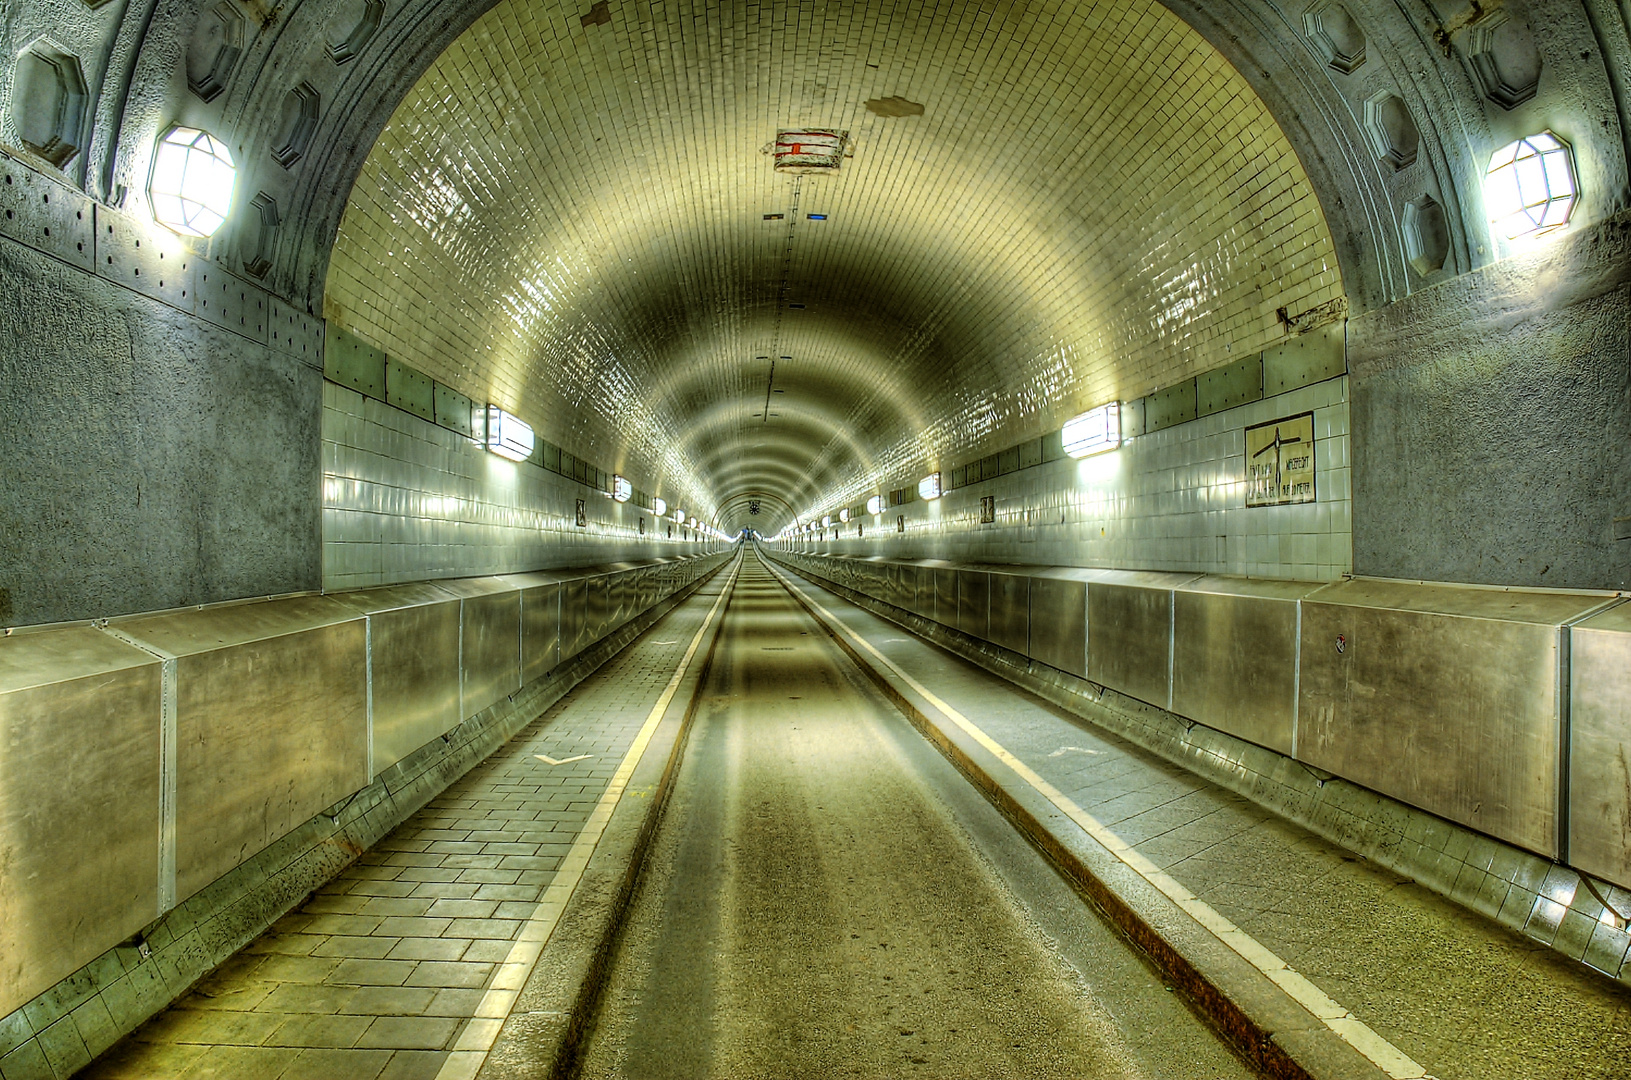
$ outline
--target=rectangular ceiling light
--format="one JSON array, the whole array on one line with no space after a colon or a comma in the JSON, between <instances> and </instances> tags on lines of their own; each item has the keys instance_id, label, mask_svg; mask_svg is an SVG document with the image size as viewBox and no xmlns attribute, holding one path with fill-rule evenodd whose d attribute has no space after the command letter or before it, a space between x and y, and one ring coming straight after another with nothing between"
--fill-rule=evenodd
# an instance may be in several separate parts
<instances>
[{"instance_id":1,"label":"rectangular ceiling light","mask_svg":"<svg viewBox=\"0 0 1631 1080\"><path fill-rule=\"evenodd\" d=\"M535 444L535 437L532 427L495 405L488 405L486 420L486 448L492 452L513 461L523 461L532 455Z\"/></svg>"},{"instance_id":2,"label":"rectangular ceiling light","mask_svg":"<svg viewBox=\"0 0 1631 1080\"><path fill-rule=\"evenodd\" d=\"M940 497L942 493L940 472L934 472L920 480L918 486L919 497L926 500L932 500Z\"/></svg>"},{"instance_id":3,"label":"rectangular ceiling light","mask_svg":"<svg viewBox=\"0 0 1631 1080\"><path fill-rule=\"evenodd\" d=\"M1062 430L1063 449L1072 458L1080 458L1116 449L1122 443L1119 402L1110 402L1072 419L1065 424Z\"/></svg>"},{"instance_id":4,"label":"rectangular ceiling light","mask_svg":"<svg viewBox=\"0 0 1631 1080\"><path fill-rule=\"evenodd\" d=\"M622 503L628 502L632 496L632 484L627 478L614 474L612 485L612 494L615 501Z\"/></svg>"}]
</instances>

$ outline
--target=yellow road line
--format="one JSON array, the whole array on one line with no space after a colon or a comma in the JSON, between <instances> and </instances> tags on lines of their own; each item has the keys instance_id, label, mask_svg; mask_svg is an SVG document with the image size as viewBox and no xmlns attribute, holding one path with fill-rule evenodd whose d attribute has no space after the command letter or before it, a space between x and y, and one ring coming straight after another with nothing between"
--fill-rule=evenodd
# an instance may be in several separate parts
<instances>
[{"instance_id":1,"label":"yellow road line","mask_svg":"<svg viewBox=\"0 0 1631 1080\"><path fill-rule=\"evenodd\" d=\"M740 567L740 561L690 643L683 658L640 729L598 803L535 908L522 927L504 962L498 967L476 1011L438 1073L435 1080L472 1080L485 1062L509 1013L560 919L635 770L682 683L708 629L729 596Z\"/></svg>"},{"instance_id":2,"label":"yellow road line","mask_svg":"<svg viewBox=\"0 0 1631 1080\"><path fill-rule=\"evenodd\" d=\"M784 578L783 583L938 711L1016 773L1088 834L1096 843L1151 884L1225 944L1270 979L1323 1024L1395 1080L1433 1080L1425 1068L1364 1023L1272 952L1133 848L977 726L894 663L795 584Z\"/></svg>"}]
</instances>

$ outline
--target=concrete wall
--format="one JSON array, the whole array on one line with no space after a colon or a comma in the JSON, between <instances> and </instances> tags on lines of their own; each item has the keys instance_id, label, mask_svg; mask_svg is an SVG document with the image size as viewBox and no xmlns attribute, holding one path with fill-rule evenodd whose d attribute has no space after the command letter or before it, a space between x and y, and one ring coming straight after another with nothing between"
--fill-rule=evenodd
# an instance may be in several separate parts
<instances>
[{"instance_id":1,"label":"concrete wall","mask_svg":"<svg viewBox=\"0 0 1631 1080\"><path fill-rule=\"evenodd\" d=\"M1354 462L1354 568L1363 575L1530 586L1624 589L1631 585L1631 461L1631 217L1623 215L1600 226L1569 235L1519 258L1479 269L1349 323Z\"/></svg>"},{"instance_id":2,"label":"concrete wall","mask_svg":"<svg viewBox=\"0 0 1631 1080\"><path fill-rule=\"evenodd\" d=\"M485 451L458 434L337 384L325 382L322 390L323 520L323 586L335 589L435 578L495 574L714 551L723 545L689 541L692 532L670 522L659 524L649 510L616 502L595 489L531 464L509 462ZM586 526L576 526L576 501L585 503Z\"/></svg>"},{"instance_id":3,"label":"concrete wall","mask_svg":"<svg viewBox=\"0 0 1631 1080\"><path fill-rule=\"evenodd\" d=\"M1346 378L1336 378L1132 439L1118 452L1078 461L1066 458L968 486L934 501L917 501L841 527L841 539L804 545L804 549L859 555L1220 573L1324 581L1350 571L1349 407ZM1309 411L1315 415L1317 502L1292 506L1245 507L1244 428ZM996 522L982 524L979 519L981 497L996 496ZM897 532L897 517L905 517L905 532Z\"/></svg>"},{"instance_id":4,"label":"concrete wall","mask_svg":"<svg viewBox=\"0 0 1631 1080\"><path fill-rule=\"evenodd\" d=\"M3 536L0 540L0 625L15 625L95 617L318 587L320 570L319 424L321 372L286 352L263 345L0 236L0 431L5 431Z\"/></svg>"}]
</instances>

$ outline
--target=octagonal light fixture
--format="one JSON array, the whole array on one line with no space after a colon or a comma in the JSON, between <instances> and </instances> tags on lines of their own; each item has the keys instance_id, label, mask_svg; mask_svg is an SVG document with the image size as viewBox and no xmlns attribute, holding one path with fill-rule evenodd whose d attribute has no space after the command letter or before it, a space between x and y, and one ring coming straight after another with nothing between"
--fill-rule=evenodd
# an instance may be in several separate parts
<instances>
[{"instance_id":1,"label":"octagonal light fixture","mask_svg":"<svg viewBox=\"0 0 1631 1080\"><path fill-rule=\"evenodd\" d=\"M659 518L666 516L668 507L666 501L661 498L653 498L652 503L652 509L655 516Z\"/></svg>"},{"instance_id":2,"label":"octagonal light fixture","mask_svg":"<svg viewBox=\"0 0 1631 1080\"><path fill-rule=\"evenodd\" d=\"M1579 195L1571 148L1550 130L1518 140L1500 149L1492 157L1485 179L1485 195L1491 220L1500 234L1510 239L1543 234L1566 225Z\"/></svg>"},{"instance_id":3,"label":"octagonal light fixture","mask_svg":"<svg viewBox=\"0 0 1631 1080\"><path fill-rule=\"evenodd\" d=\"M1062 427L1063 450L1072 458L1080 458L1113 450L1119 447L1122 440L1119 407L1119 402L1110 402L1071 419Z\"/></svg>"},{"instance_id":4,"label":"octagonal light fixture","mask_svg":"<svg viewBox=\"0 0 1631 1080\"><path fill-rule=\"evenodd\" d=\"M487 409L485 446L489 451L512 461L524 461L530 457L535 446L534 430L529 425L495 405L489 405Z\"/></svg>"},{"instance_id":5,"label":"octagonal light fixture","mask_svg":"<svg viewBox=\"0 0 1631 1080\"><path fill-rule=\"evenodd\" d=\"M231 212L237 167L226 144L201 129L177 125L169 129L156 146L148 189L149 200L157 223L179 234L198 237L210 237L219 229Z\"/></svg>"},{"instance_id":6,"label":"octagonal light fixture","mask_svg":"<svg viewBox=\"0 0 1631 1080\"><path fill-rule=\"evenodd\" d=\"M866 509L868 514L875 515L881 513L882 507L882 497L878 495L873 495L867 500Z\"/></svg>"},{"instance_id":7,"label":"octagonal light fixture","mask_svg":"<svg viewBox=\"0 0 1631 1080\"><path fill-rule=\"evenodd\" d=\"M938 498L942 495L941 473L937 471L921 479L918 485L918 491L919 497L925 500L933 500Z\"/></svg>"},{"instance_id":8,"label":"octagonal light fixture","mask_svg":"<svg viewBox=\"0 0 1631 1080\"><path fill-rule=\"evenodd\" d=\"M632 484L626 477L614 474L612 482L612 495L615 501L622 503L630 501L632 494Z\"/></svg>"}]
</instances>

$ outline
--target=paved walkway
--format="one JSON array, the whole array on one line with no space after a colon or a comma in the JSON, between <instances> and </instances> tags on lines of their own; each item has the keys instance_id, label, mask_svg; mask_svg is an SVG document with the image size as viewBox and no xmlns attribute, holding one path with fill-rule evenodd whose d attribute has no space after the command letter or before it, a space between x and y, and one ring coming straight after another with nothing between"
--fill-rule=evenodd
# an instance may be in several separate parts
<instances>
[{"instance_id":1,"label":"paved walkway","mask_svg":"<svg viewBox=\"0 0 1631 1080\"><path fill-rule=\"evenodd\" d=\"M96 1080L175 1078L182 1080L435 1080L472 1021L493 1026L491 983L635 737L731 574L727 569L500 749L172 1007L118 1045L81 1075Z\"/></svg>"},{"instance_id":2,"label":"paved walkway","mask_svg":"<svg viewBox=\"0 0 1631 1080\"><path fill-rule=\"evenodd\" d=\"M791 580L904 673L925 686L1132 848L1278 956L1440 1080L1631 1078L1631 995L1625 987L1369 862L1126 742L1105 733L803 578ZM903 680L885 673L891 684L929 716L935 708Z\"/></svg>"}]
</instances>

